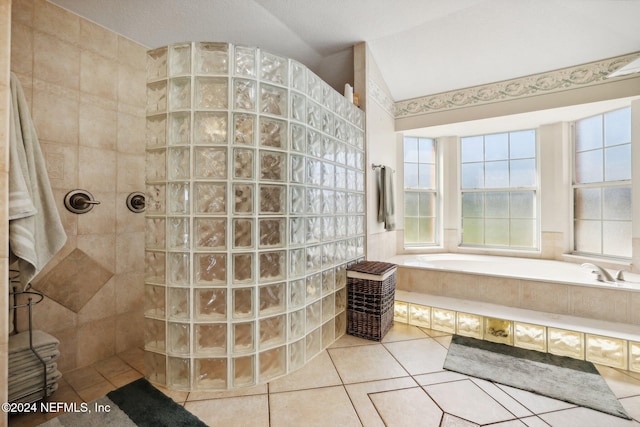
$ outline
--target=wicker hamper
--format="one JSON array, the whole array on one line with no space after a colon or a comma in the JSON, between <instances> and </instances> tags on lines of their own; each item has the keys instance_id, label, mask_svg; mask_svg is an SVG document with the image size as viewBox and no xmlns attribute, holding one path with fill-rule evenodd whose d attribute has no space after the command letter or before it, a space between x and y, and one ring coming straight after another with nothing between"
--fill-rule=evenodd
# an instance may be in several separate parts
<instances>
[{"instance_id":1,"label":"wicker hamper","mask_svg":"<svg viewBox=\"0 0 640 427\"><path fill-rule=\"evenodd\" d=\"M393 325L396 276L396 265L391 263L366 261L352 265L347 270L347 334L376 341L380 341Z\"/></svg>"}]
</instances>

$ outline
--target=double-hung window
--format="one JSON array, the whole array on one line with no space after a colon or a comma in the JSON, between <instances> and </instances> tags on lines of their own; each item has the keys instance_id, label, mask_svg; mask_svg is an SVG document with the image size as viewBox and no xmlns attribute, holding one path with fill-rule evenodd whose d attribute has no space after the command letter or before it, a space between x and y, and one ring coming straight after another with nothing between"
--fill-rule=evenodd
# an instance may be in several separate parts
<instances>
[{"instance_id":1,"label":"double-hung window","mask_svg":"<svg viewBox=\"0 0 640 427\"><path fill-rule=\"evenodd\" d=\"M405 137L403 142L404 158L404 241L406 247L432 245L437 242L437 205L438 201L437 180L436 141L428 138Z\"/></svg>"},{"instance_id":2,"label":"double-hung window","mask_svg":"<svg viewBox=\"0 0 640 427\"><path fill-rule=\"evenodd\" d=\"M524 249L536 249L538 245L537 218L537 165L536 130L517 131L466 137L461 138L461 195L462 217L462 244L467 245Z\"/></svg>"},{"instance_id":3,"label":"double-hung window","mask_svg":"<svg viewBox=\"0 0 640 427\"><path fill-rule=\"evenodd\" d=\"M630 258L632 249L631 156L631 108L625 108L576 121L574 128L574 180L573 189L574 211L574 252L625 258Z\"/></svg>"}]
</instances>

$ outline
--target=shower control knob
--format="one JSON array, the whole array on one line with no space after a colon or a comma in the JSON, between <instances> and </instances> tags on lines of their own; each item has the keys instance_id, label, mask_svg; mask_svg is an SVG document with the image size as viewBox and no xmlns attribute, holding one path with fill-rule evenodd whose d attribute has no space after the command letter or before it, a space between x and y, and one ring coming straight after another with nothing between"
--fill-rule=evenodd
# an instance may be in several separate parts
<instances>
[{"instance_id":1,"label":"shower control knob","mask_svg":"<svg viewBox=\"0 0 640 427\"><path fill-rule=\"evenodd\" d=\"M126 204L129 210L135 213L139 213L144 211L146 207L145 195L140 192L132 192L127 198Z\"/></svg>"}]
</instances>

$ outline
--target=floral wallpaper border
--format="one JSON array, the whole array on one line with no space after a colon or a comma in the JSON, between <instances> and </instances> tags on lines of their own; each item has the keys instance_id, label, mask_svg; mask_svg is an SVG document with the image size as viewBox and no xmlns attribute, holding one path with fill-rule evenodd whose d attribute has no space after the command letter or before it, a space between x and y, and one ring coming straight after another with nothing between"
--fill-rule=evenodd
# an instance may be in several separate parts
<instances>
[{"instance_id":1,"label":"floral wallpaper border","mask_svg":"<svg viewBox=\"0 0 640 427\"><path fill-rule=\"evenodd\" d=\"M574 89L580 87L592 86L605 83L606 76L640 56L640 52L616 57L520 78L457 90L396 102L394 106L394 115L395 119L497 102L549 93L559 92Z\"/></svg>"}]
</instances>

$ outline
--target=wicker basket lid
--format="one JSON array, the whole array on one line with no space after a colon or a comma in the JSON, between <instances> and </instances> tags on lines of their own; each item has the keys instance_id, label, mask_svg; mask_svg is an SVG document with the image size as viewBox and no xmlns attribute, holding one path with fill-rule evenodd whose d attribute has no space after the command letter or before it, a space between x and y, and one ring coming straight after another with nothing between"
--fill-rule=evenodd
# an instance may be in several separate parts
<instances>
[{"instance_id":1,"label":"wicker basket lid","mask_svg":"<svg viewBox=\"0 0 640 427\"><path fill-rule=\"evenodd\" d=\"M398 266L396 264L383 262L373 261L362 261L351 266L347 268L348 271L352 271L362 273L378 275L383 275L391 270L396 268Z\"/></svg>"}]
</instances>

